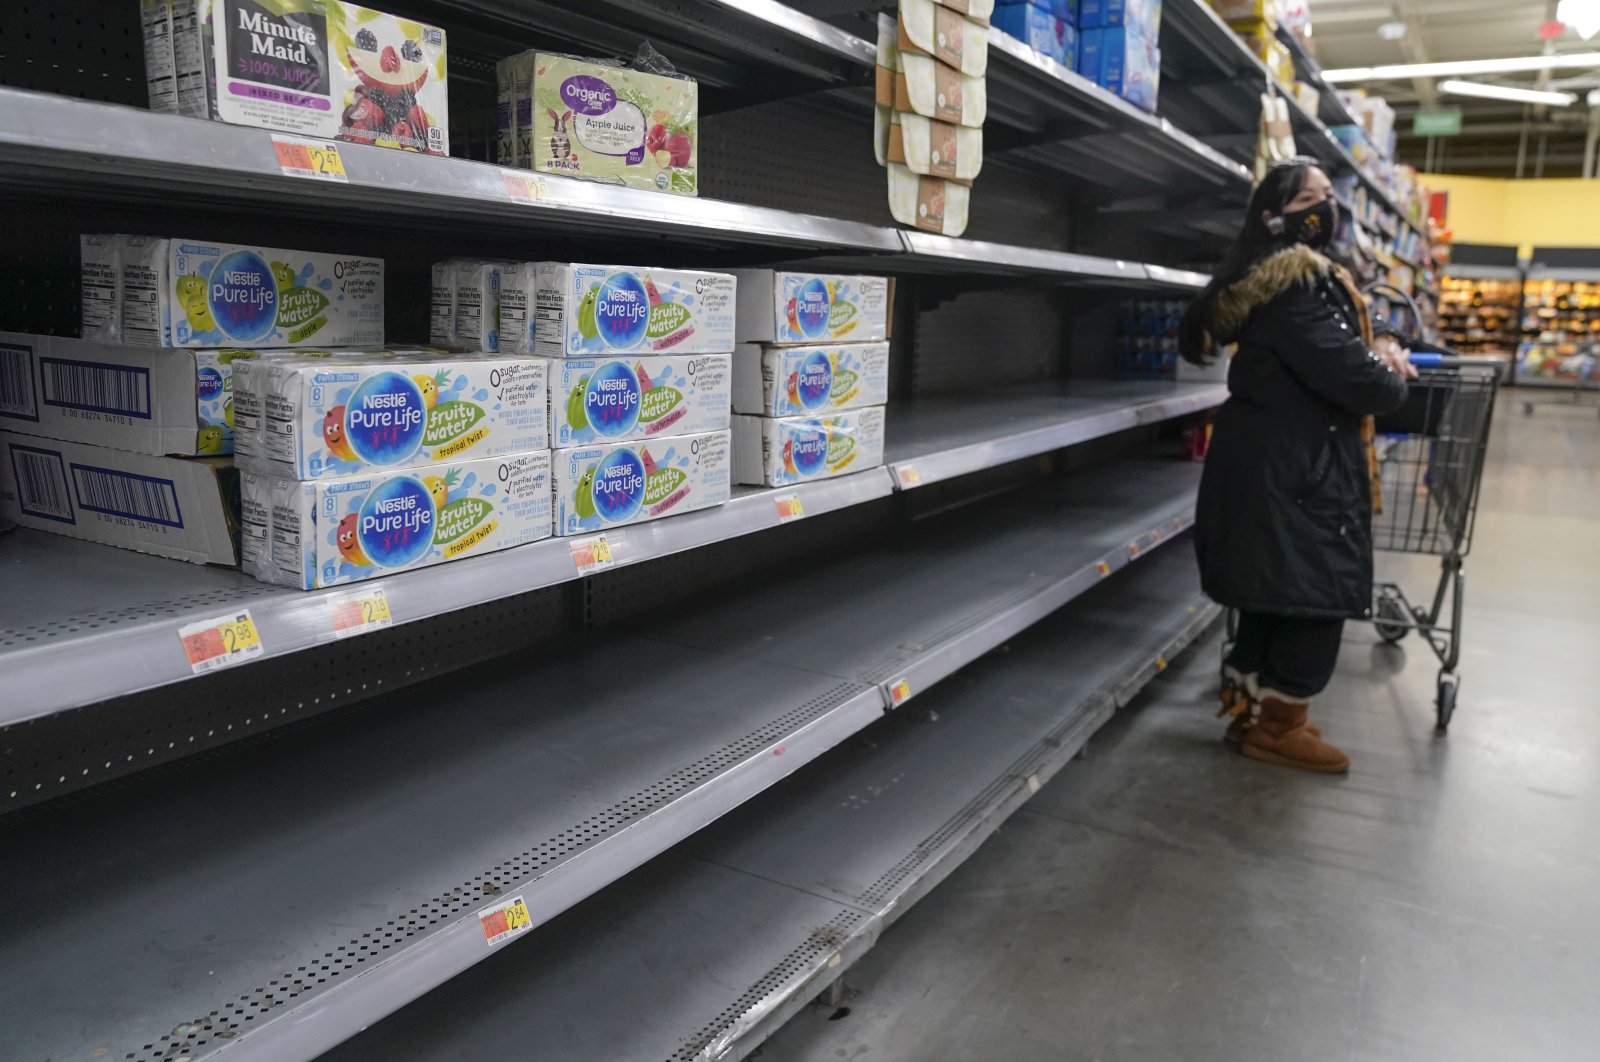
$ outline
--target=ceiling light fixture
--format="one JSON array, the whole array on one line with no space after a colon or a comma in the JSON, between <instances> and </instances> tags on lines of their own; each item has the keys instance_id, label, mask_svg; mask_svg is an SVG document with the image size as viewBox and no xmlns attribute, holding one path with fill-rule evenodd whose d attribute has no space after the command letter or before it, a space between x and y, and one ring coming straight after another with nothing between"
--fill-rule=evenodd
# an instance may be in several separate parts
<instances>
[{"instance_id":1,"label":"ceiling light fixture","mask_svg":"<svg viewBox=\"0 0 1600 1062\"><path fill-rule=\"evenodd\" d=\"M1567 93L1543 91L1450 79L1444 81L1438 86L1441 92L1448 94L1523 103L1540 104L1558 107L1572 106L1577 100L1577 96Z\"/></svg>"},{"instance_id":2,"label":"ceiling light fixture","mask_svg":"<svg viewBox=\"0 0 1600 1062\"><path fill-rule=\"evenodd\" d=\"M1406 23L1402 21L1391 21L1378 26L1378 34L1381 39L1387 41L1397 41L1402 40L1407 36L1408 28Z\"/></svg>"},{"instance_id":3,"label":"ceiling light fixture","mask_svg":"<svg viewBox=\"0 0 1600 1062\"><path fill-rule=\"evenodd\" d=\"M1582 69L1600 66L1600 52L1573 53L1492 59L1402 64L1325 70L1322 75L1325 81L1332 83L1385 80L1402 80L1424 77L1446 77L1525 72L1552 69Z\"/></svg>"},{"instance_id":4,"label":"ceiling light fixture","mask_svg":"<svg viewBox=\"0 0 1600 1062\"><path fill-rule=\"evenodd\" d=\"M1557 8L1556 17L1559 21L1576 30L1583 39L1588 40L1600 32L1600 0L1561 0Z\"/></svg>"}]
</instances>

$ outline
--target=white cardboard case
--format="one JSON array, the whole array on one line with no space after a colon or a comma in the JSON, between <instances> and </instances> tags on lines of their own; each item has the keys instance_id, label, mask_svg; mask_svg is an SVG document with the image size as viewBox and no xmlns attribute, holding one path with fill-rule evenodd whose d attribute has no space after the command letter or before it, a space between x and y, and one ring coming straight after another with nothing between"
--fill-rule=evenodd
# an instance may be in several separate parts
<instances>
[{"instance_id":1,"label":"white cardboard case","mask_svg":"<svg viewBox=\"0 0 1600 1062\"><path fill-rule=\"evenodd\" d=\"M198 459L145 455L106 447L0 432L0 515L25 527L194 563L237 564L238 558L235 518L239 482L229 461L220 458Z\"/></svg>"},{"instance_id":2,"label":"white cardboard case","mask_svg":"<svg viewBox=\"0 0 1600 1062\"><path fill-rule=\"evenodd\" d=\"M233 367L255 357L252 351L217 349L174 351L0 331L0 429L156 455L220 455L232 453L234 437Z\"/></svg>"},{"instance_id":3,"label":"white cardboard case","mask_svg":"<svg viewBox=\"0 0 1600 1062\"><path fill-rule=\"evenodd\" d=\"M765 269L734 270L738 283L737 339L741 342L792 344L877 341L887 338L889 325L889 283L886 277L815 274Z\"/></svg>"},{"instance_id":4,"label":"white cardboard case","mask_svg":"<svg viewBox=\"0 0 1600 1062\"><path fill-rule=\"evenodd\" d=\"M713 355L550 360L549 410L552 445L558 448L721 430L729 428L733 371L731 355Z\"/></svg>"},{"instance_id":5,"label":"white cardboard case","mask_svg":"<svg viewBox=\"0 0 1600 1062\"><path fill-rule=\"evenodd\" d=\"M777 418L735 416L733 425L735 477L740 484L783 486L842 475L879 466L883 461L885 414L881 406L816 416Z\"/></svg>"},{"instance_id":6,"label":"white cardboard case","mask_svg":"<svg viewBox=\"0 0 1600 1062\"><path fill-rule=\"evenodd\" d=\"M628 353L651 354L698 354L731 352L735 345L736 281L730 274L623 266L540 262L537 267L536 343L540 354L555 357L598 357Z\"/></svg>"},{"instance_id":7,"label":"white cardboard case","mask_svg":"<svg viewBox=\"0 0 1600 1062\"><path fill-rule=\"evenodd\" d=\"M556 532L558 536L584 535L726 503L731 495L731 439L728 430L555 451Z\"/></svg>"},{"instance_id":8,"label":"white cardboard case","mask_svg":"<svg viewBox=\"0 0 1600 1062\"><path fill-rule=\"evenodd\" d=\"M743 343L734 354L734 384L733 407L736 413L772 417L803 415L885 404L888 400L889 343L888 342L786 347Z\"/></svg>"}]
</instances>

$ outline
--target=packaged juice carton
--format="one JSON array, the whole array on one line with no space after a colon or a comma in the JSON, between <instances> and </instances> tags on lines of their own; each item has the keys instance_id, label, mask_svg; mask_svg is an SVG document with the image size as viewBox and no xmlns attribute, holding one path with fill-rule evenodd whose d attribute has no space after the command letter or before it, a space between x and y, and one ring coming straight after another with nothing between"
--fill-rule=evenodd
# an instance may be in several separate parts
<instances>
[{"instance_id":1,"label":"packaged juice carton","mask_svg":"<svg viewBox=\"0 0 1600 1062\"><path fill-rule=\"evenodd\" d=\"M882 465L883 457L885 414L881 406L820 416L779 418L734 416L735 475L738 483L780 486L827 478Z\"/></svg>"},{"instance_id":2,"label":"packaged juice carton","mask_svg":"<svg viewBox=\"0 0 1600 1062\"><path fill-rule=\"evenodd\" d=\"M660 435L694 434L728 429L733 376L731 355L643 357L620 359L566 359L550 362L552 374L549 396L552 445L560 447L635 439L648 439Z\"/></svg>"},{"instance_id":3,"label":"packaged juice carton","mask_svg":"<svg viewBox=\"0 0 1600 1062\"><path fill-rule=\"evenodd\" d=\"M307 481L266 476L246 485L257 492L267 490L275 581L305 589L349 583L538 541L551 536L551 454L545 449L503 457L434 464L400 471ZM259 515L264 501L258 496L243 510Z\"/></svg>"},{"instance_id":4,"label":"packaged juice carton","mask_svg":"<svg viewBox=\"0 0 1600 1062\"><path fill-rule=\"evenodd\" d=\"M495 162L503 166L516 166L514 110L515 106L512 88L512 63L510 59L502 59L496 63L496 145Z\"/></svg>"},{"instance_id":5,"label":"packaged juice carton","mask_svg":"<svg viewBox=\"0 0 1600 1062\"><path fill-rule=\"evenodd\" d=\"M697 194L698 86L693 80L650 73L592 60L540 53L536 54L532 91L532 169L624 186L687 195Z\"/></svg>"},{"instance_id":6,"label":"packaged juice carton","mask_svg":"<svg viewBox=\"0 0 1600 1062\"><path fill-rule=\"evenodd\" d=\"M304 480L519 453L548 447L547 385L550 362L544 359L460 356L441 360L406 357L303 359L276 362L268 367L265 389L266 472Z\"/></svg>"},{"instance_id":7,"label":"packaged juice carton","mask_svg":"<svg viewBox=\"0 0 1600 1062\"><path fill-rule=\"evenodd\" d=\"M888 401L889 346L888 342L818 346L782 347L744 344L734 353L734 411L741 414L771 417L787 417L884 404Z\"/></svg>"},{"instance_id":8,"label":"packaged juice carton","mask_svg":"<svg viewBox=\"0 0 1600 1062\"><path fill-rule=\"evenodd\" d=\"M739 286L737 335L740 341L780 344L829 342L838 340L871 341L887 339L889 319L888 280L882 277L810 274L766 269L734 270Z\"/></svg>"},{"instance_id":9,"label":"packaged juice carton","mask_svg":"<svg viewBox=\"0 0 1600 1062\"><path fill-rule=\"evenodd\" d=\"M77 442L43 438L0 431L0 519L47 532L194 563L237 564L238 477L228 459L157 456Z\"/></svg>"},{"instance_id":10,"label":"packaged juice carton","mask_svg":"<svg viewBox=\"0 0 1600 1062\"><path fill-rule=\"evenodd\" d=\"M384 268L382 259L196 241L131 236L123 238L123 341L140 345L210 347L382 346L383 339Z\"/></svg>"},{"instance_id":11,"label":"packaged juice carton","mask_svg":"<svg viewBox=\"0 0 1600 1062\"><path fill-rule=\"evenodd\" d=\"M219 455L232 453L234 436L233 368L254 357L254 351L227 349L176 351L18 333L0 333L0 429L156 455Z\"/></svg>"},{"instance_id":12,"label":"packaged juice carton","mask_svg":"<svg viewBox=\"0 0 1600 1062\"><path fill-rule=\"evenodd\" d=\"M499 316L499 349L504 353L533 354L539 353L535 332L537 319L538 279L538 262L514 262L504 264L500 271Z\"/></svg>"},{"instance_id":13,"label":"packaged juice carton","mask_svg":"<svg viewBox=\"0 0 1600 1062\"><path fill-rule=\"evenodd\" d=\"M454 259L434 264L432 268L430 291L430 321L429 338L432 343L448 346L454 342L456 268L457 264Z\"/></svg>"},{"instance_id":14,"label":"packaged juice carton","mask_svg":"<svg viewBox=\"0 0 1600 1062\"><path fill-rule=\"evenodd\" d=\"M533 146L534 141L533 96L533 85L536 56L532 51L511 57L508 61L510 68L514 131L514 166L525 169L532 169L534 165Z\"/></svg>"},{"instance_id":15,"label":"packaged juice carton","mask_svg":"<svg viewBox=\"0 0 1600 1062\"><path fill-rule=\"evenodd\" d=\"M449 155L446 39L443 29L339 0L275 0L270 5L251 0L199 0L195 29L210 118L295 134ZM180 20L175 48L182 54L186 32Z\"/></svg>"},{"instance_id":16,"label":"packaged juice carton","mask_svg":"<svg viewBox=\"0 0 1600 1062\"><path fill-rule=\"evenodd\" d=\"M492 353L498 351L500 334L502 262L473 260L456 262L452 321L455 343L468 349Z\"/></svg>"},{"instance_id":17,"label":"packaged juice carton","mask_svg":"<svg viewBox=\"0 0 1600 1062\"><path fill-rule=\"evenodd\" d=\"M731 353L735 344L735 278L727 274L617 266L544 262L537 265L536 343L540 354L556 357L595 357L624 353L663 354Z\"/></svg>"},{"instance_id":18,"label":"packaged juice carton","mask_svg":"<svg viewBox=\"0 0 1600 1062\"><path fill-rule=\"evenodd\" d=\"M140 15L149 109L158 113L178 113L177 92L177 78L173 37L174 27L172 0L140 0Z\"/></svg>"},{"instance_id":19,"label":"packaged juice carton","mask_svg":"<svg viewBox=\"0 0 1600 1062\"><path fill-rule=\"evenodd\" d=\"M559 450L555 452L556 534L562 536L585 534L705 508L727 502L731 493L731 440L728 430L643 441Z\"/></svg>"},{"instance_id":20,"label":"packaged juice carton","mask_svg":"<svg viewBox=\"0 0 1600 1062\"><path fill-rule=\"evenodd\" d=\"M81 338L114 344L120 340L123 293L122 257L124 238L118 235L81 235L80 243Z\"/></svg>"},{"instance_id":21,"label":"packaged juice carton","mask_svg":"<svg viewBox=\"0 0 1600 1062\"><path fill-rule=\"evenodd\" d=\"M251 358L234 360L232 376L233 445L236 466L265 472L267 465L266 416L266 394L268 377L277 363L296 360L333 359L348 355L360 358L364 352L301 350L257 350Z\"/></svg>"}]
</instances>

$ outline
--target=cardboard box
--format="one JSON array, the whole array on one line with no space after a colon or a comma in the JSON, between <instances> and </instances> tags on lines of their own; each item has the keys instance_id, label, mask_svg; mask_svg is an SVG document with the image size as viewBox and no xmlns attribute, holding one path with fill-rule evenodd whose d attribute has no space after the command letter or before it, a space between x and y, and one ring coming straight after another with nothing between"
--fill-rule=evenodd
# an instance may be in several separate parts
<instances>
[{"instance_id":1,"label":"cardboard box","mask_svg":"<svg viewBox=\"0 0 1600 1062\"><path fill-rule=\"evenodd\" d=\"M251 360L255 352L229 349L176 351L88 342L70 338L0 332L0 429L154 455L224 455L234 451L233 368L236 359Z\"/></svg>"},{"instance_id":2,"label":"cardboard box","mask_svg":"<svg viewBox=\"0 0 1600 1062\"><path fill-rule=\"evenodd\" d=\"M555 451L556 531L557 536L580 535L679 514L725 503L731 495L731 433L723 431L609 445Z\"/></svg>"},{"instance_id":3,"label":"cardboard box","mask_svg":"<svg viewBox=\"0 0 1600 1062\"><path fill-rule=\"evenodd\" d=\"M742 484L781 486L834 477L878 466L883 462L885 412L880 406L819 416L779 418L735 416L733 426L735 479Z\"/></svg>"},{"instance_id":4,"label":"cardboard box","mask_svg":"<svg viewBox=\"0 0 1600 1062\"><path fill-rule=\"evenodd\" d=\"M733 271L738 280L738 313L737 336L739 342L790 344L878 341L887 338L889 313L888 282L884 277L812 274L765 269L745 269Z\"/></svg>"},{"instance_id":5,"label":"cardboard box","mask_svg":"<svg viewBox=\"0 0 1600 1062\"><path fill-rule=\"evenodd\" d=\"M888 401L889 342L817 346L785 347L744 344L735 352L733 408L736 413L772 417L803 415L884 404Z\"/></svg>"},{"instance_id":6,"label":"cardboard box","mask_svg":"<svg viewBox=\"0 0 1600 1062\"><path fill-rule=\"evenodd\" d=\"M238 477L228 459L191 459L146 455L98 446L0 432L0 516L29 528L195 563L238 564Z\"/></svg>"},{"instance_id":7,"label":"cardboard box","mask_svg":"<svg viewBox=\"0 0 1600 1062\"><path fill-rule=\"evenodd\" d=\"M539 354L555 357L598 357L626 353L653 354L691 354L730 353L735 345L735 278L729 274L623 266L542 262L537 265L535 338Z\"/></svg>"},{"instance_id":8,"label":"cardboard box","mask_svg":"<svg viewBox=\"0 0 1600 1062\"><path fill-rule=\"evenodd\" d=\"M724 354L606 359L562 359L550 361L549 416L552 445L558 448L722 430L729 428L733 377L732 356Z\"/></svg>"}]
</instances>

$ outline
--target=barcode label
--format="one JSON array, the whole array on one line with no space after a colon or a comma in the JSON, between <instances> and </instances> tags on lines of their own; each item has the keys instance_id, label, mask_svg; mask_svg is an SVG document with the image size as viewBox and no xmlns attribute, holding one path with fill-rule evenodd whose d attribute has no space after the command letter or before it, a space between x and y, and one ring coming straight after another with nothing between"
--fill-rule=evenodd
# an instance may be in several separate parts
<instances>
[{"instance_id":1,"label":"barcode label","mask_svg":"<svg viewBox=\"0 0 1600 1062\"><path fill-rule=\"evenodd\" d=\"M38 418L32 378L32 353L29 347L0 343L0 414L36 422Z\"/></svg>"},{"instance_id":2,"label":"barcode label","mask_svg":"<svg viewBox=\"0 0 1600 1062\"><path fill-rule=\"evenodd\" d=\"M67 523L75 523L68 492L62 456L57 452L14 445L10 448L18 492L19 508L26 515Z\"/></svg>"},{"instance_id":3,"label":"barcode label","mask_svg":"<svg viewBox=\"0 0 1600 1062\"><path fill-rule=\"evenodd\" d=\"M40 371L44 405L146 419L151 418L151 402L149 372L143 368L48 358L40 358Z\"/></svg>"},{"instance_id":4,"label":"barcode label","mask_svg":"<svg viewBox=\"0 0 1600 1062\"><path fill-rule=\"evenodd\" d=\"M86 510L179 528L183 527L174 485L171 480L134 474L119 470L74 464L71 469L79 509Z\"/></svg>"}]
</instances>

